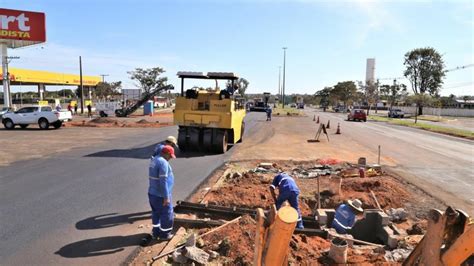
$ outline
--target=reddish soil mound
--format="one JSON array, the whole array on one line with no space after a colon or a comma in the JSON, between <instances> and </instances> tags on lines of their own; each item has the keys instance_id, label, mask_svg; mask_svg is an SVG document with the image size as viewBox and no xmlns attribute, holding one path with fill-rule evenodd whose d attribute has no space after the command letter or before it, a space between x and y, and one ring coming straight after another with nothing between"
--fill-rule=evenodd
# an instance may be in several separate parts
<instances>
[{"instance_id":1,"label":"reddish soil mound","mask_svg":"<svg viewBox=\"0 0 474 266\"><path fill-rule=\"evenodd\" d=\"M103 124L112 123L112 124L118 121L116 121L116 120L108 118L100 117L96 118L95 118L89 121L89 123Z\"/></svg>"},{"instance_id":2,"label":"reddish soil mound","mask_svg":"<svg viewBox=\"0 0 474 266\"><path fill-rule=\"evenodd\" d=\"M255 185L249 184L247 185L240 185L220 187L218 190L212 190L206 195L206 199L208 203L220 205L225 206L232 206L250 208L262 208L266 209L274 203L270 192L267 184L263 184ZM301 201L300 206L303 215L311 215L311 209L305 202Z\"/></svg>"},{"instance_id":3,"label":"reddish soil mound","mask_svg":"<svg viewBox=\"0 0 474 266\"><path fill-rule=\"evenodd\" d=\"M205 245L203 249L207 251L212 249L228 259L227 263L231 263L232 266L237 264L244 265L244 264L251 265L253 261L254 249L254 238L256 223L250 216L243 216L239 223L233 223L215 232L208 235L203 238Z\"/></svg>"},{"instance_id":4,"label":"reddish soil mound","mask_svg":"<svg viewBox=\"0 0 474 266\"><path fill-rule=\"evenodd\" d=\"M352 198L359 198L363 203L363 208L376 208L377 205L371 195L370 190L374 192L378 201L382 208L396 208L403 207L403 203L407 202L410 197L410 193L392 179L385 179L383 176L378 178L368 178L364 179L358 178L351 178L343 179L342 186L342 193L345 199Z\"/></svg>"},{"instance_id":5,"label":"reddish soil mound","mask_svg":"<svg viewBox=\"0 0 474 266\"><path fill-rule=\"evenodd\" d=\"M140 124L148 124L153 122L150 122L145 119L142 119L138 121L135 123Z\"/></svg>"},{"instance_id":6,"label":"reddish soil mound","mask_svg":"<svg viewBox=\"0 0 474 266\"><path fill-rule=\"evenodd\" d=\"M240 176L235 178L231 176L225 180L226 185L231 185L229 184L237 185L246 184L244 185L249 185L253 184L258 185L267 185L267 187L271 184L272 180L272 179L256 173L252 173L246 172Z\"/></svg>"},{"instance_id":7,"label":"reddish soil mound","mask_svg":"<svg viewBox=\"0 0 474 266\"><path fill-rule=\"evenodd\" d=\"M307 263L317 261L321 257L324 252L328 250L330 246L330 242L325 239L315 236L311 237L303 235L293 235L290 244L290 253L289 260L290 264L300 265L302 263L306 264Z\"/></svg>"}]
</instances>

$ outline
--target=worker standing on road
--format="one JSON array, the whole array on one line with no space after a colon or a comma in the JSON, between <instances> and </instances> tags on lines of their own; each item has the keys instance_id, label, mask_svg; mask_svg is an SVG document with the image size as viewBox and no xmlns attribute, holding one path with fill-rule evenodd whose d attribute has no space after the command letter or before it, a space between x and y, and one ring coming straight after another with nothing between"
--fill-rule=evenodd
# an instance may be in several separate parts
<instances>
[{"instance_id":1,"label":"worker standing on road","mask_svg":"<svg viewBox=\"0 0 474 266\"><path fill-rule=\"evenodd\" d=\"M89 116L87 117L92 118L92 107L90 103L87 105L88 115Z\"/></svg>"},{"instance_id":2,"label":"worker standing on road","mask_svg":"<svg viewBox=\"0 0 474 266\"><path fill-rule=\"evenodd\" d=\"M152 234L153 238L163 240L168 240L172 238L171 232L173 228L174 212L173 214L172 195L172 190L174 182L174 177L172 169L169 163L170 158L176 158L175 156L173 147L169 146L164 146L161 150L161 156L152 157L149 167L149 187L148 191L149 201L152 211L152 221L153 225Z\"/></svg>"},{"instance_id":3,"label":"worker standing on road","mask_svg":"<svg viewBox=\"0 0 474 266\"><path fill-rule=\"evenodd\" d=\"M152 156L157 156L161 155L162 148L165 146L172 146L173 148L177 148L177 141L175 137L173 136L168 136L165 141L163 141L159 143L156 145Z\"/></svg>"},{"instance_id":4,"label":"worker standing on road","mask_svg":"<svg viewBox=\"0 0 474 266\"><path fill-rule=\"evenodd\" d=\"M265 111L266 111L267 116L267 120L265 121L271 121L272 111L271 107L268 106Z\"/></svg>"},{"instance_id":5,"label":"worker standing on road","mask_svg":"<svg viewBox=\"0 0 474 266\"><path fill-rule=\"evenodd\" d=\"M298 221L296 227L302 229L304 228L302 220L301 212L299 208L298 202L298 198L300 191L294 179L285 173L280 173L274 177L272 184L270 187L270 191L275 202L277 210L280 208L285 201L289 202L290 206L297 210L298 214ZM277 188L279 189L279 193L278 198L276 197L275 190Z\"/></svg>"},{"instance_id":6,"label":"worker standing on road","mask_svg":"<svg viewBox=\"0 0 474 266\"><path fill-rule=\"evenodd\" d=\"M362 202L358 199L353 200L347 200L347 204L343 203L337 208L335 214L332 224L332 228L336 229L337 233L344 234L348 233L347 230L351 230L354 225L356 220L356 213L362 213L363 211L362 206Z\"/></svg>"}]
</instances>

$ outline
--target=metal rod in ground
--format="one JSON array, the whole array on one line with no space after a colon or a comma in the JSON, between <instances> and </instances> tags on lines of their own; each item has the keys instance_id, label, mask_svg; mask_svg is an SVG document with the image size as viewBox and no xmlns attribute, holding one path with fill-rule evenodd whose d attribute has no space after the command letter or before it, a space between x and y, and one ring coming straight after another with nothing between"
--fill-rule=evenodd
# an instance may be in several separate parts
<instances>
[{"instance_id":1,"label":"metal rod in ground","mask_svg":"<svg viewBox=\"0 0 474 266\"><path fill-rule=\"evenodd\" d=\"M378 165L380 165L380 161L381 147L382 146L378 145Z\"/></svg>"},{"instance_id":2,"label":"metal rod in ground","mask_svg":"<svg viewBox=\"0 0 474 266\"><path fill-rule=\"evenodd\" d=\"M318 176L317 179L317 189L318 195L317 208L319 209L321 208L320 199L320 176Z\"/></svg>"}]
</instances>

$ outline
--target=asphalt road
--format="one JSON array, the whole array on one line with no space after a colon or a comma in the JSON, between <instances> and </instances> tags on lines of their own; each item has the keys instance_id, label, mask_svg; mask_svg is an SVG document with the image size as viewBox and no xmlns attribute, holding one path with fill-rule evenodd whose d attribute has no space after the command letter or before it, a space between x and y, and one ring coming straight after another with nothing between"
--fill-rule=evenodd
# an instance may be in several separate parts
<instances>
[{"instance_id":1,"label":"asphalt road","mask_svg":"<svg viewBox=\"0 0 474 266\"><path fill-rule=\"evenodd\" d=\"M474 141L421 130L374 121L360 122L345 121L347 114L318 112L316 114L325 121L330 118L332 127L340 123L344 135L350 137L352 141L370 149L376 153L380 144L382 157L387 158L396 165L389 169L420 187L430 194L442 199L445 203L454 205L474 216ZM314 111L308 111L313 117Z\"/></svg>"},{"instance_id":2,"label":"asphalt road","mask_svg":"<svg viewBox=\"0 0 474 266\"><path fill-rule=\"evenodd\" d=\"M147 195L149 157L156 143L171 135L177 135L176 126L157 129L143 129L142 133L108 142L97 147L82 148L71 152L57 154L47 159L37 159L18 162L6 167L0 167L0 265L69 265L73 264L90 265L119 265L137 247L148 228L138 228L142 219L144 225L150 216ZM214 170L225 162L238 145L223 155L183 154L171 162L175 174L174 201L185 199ZM246 137L253 133L253 115L247 116Z\"/></svg>"}]
</instances>

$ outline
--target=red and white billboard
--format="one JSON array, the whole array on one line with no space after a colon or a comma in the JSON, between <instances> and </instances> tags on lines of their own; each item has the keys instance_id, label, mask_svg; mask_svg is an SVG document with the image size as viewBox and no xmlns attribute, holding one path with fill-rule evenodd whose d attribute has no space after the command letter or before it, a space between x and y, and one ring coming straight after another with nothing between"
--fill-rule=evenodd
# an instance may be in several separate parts
<instances>
[{"instance_id":1,"label":"red and white billboard","mask_svg":"<svg viewBox=\"0 0 474 266\"><path fill-rule=\"evenodd\" d=\"M7 43L9 47L13 48L35 44L46 42L46 34L45 15L44 13L25 11L6 9L0 8L0 41Z\"/></svg>"}]
</instances>

